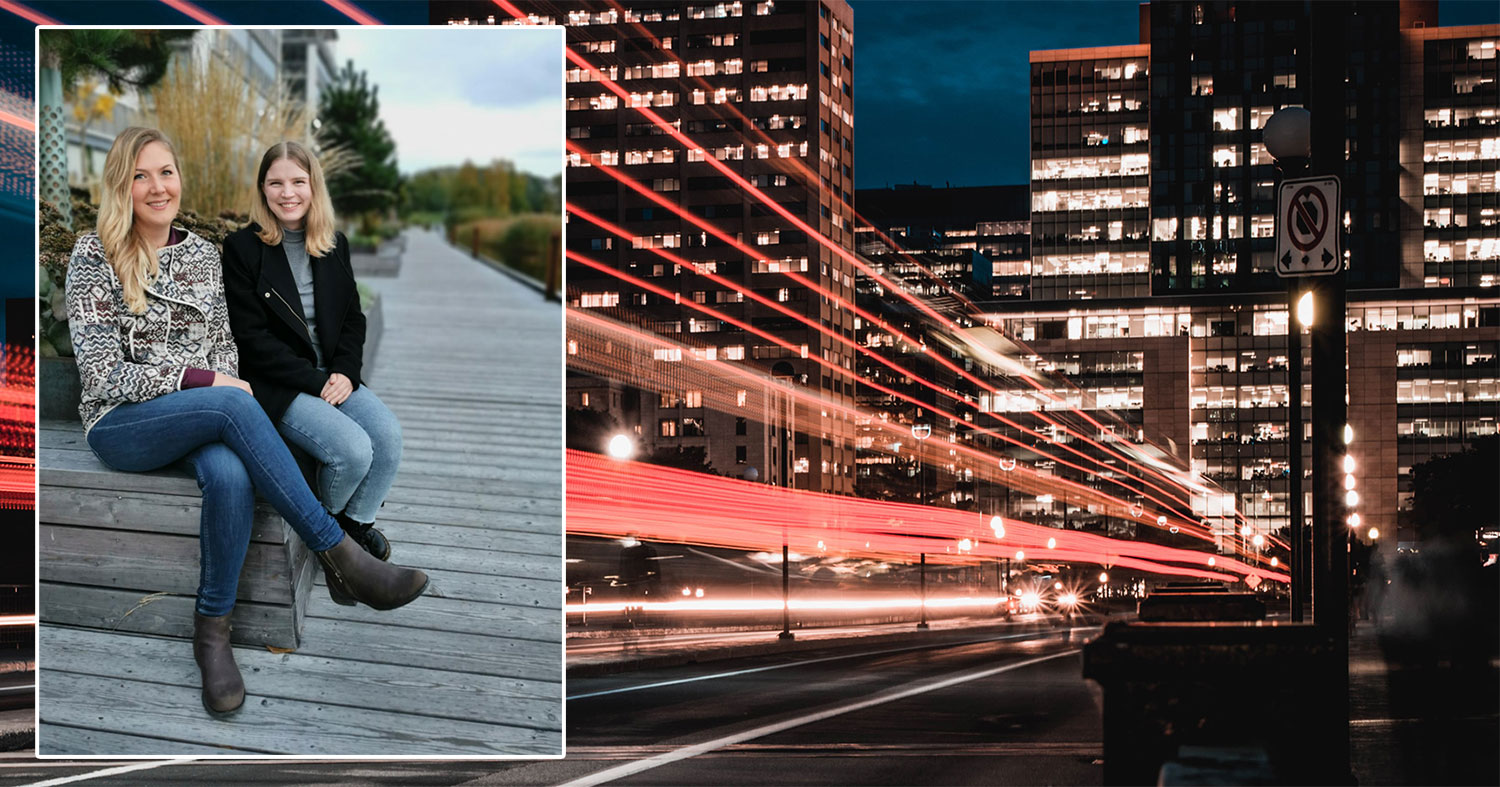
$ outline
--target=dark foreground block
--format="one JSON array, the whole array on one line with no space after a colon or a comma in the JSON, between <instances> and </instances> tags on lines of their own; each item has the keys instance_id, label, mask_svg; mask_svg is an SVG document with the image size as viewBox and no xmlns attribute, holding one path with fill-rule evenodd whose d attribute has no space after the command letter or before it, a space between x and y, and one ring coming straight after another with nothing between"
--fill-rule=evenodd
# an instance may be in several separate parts
<instances>
[{"instance_id":1,"label":"dark foreground block","mask_svg":"<svg viewBox=\"0 0 1500 787\"><path fill-rule=\"evenodd\" d=\"M1343 713L1346 685L1334 679L1335 642L1308 625L1226 622L1202 623L1113 622L1084 649L1084 676L1101 684L1104 695L1104 780L1106 784L1157 784L1163 764L1181 758L1179 747L1231 747L1265 752L1275 782L1291 784L1335 784L1348 782L1347 719Z\"/></svg>"},{"instance_id":2,"label":"dark foreground block","mask_svg":"<svg viewBox=\"0 0 1500 787\"><path fill-rule=\"evenodd\" d=\"M1266 605L1251 593L1244 593L1188 591L1184 592L1158 592L1150 594L1139 602L1138 616L1141 621L1152 622L1196 621L1260 621L1266 618Z\"/></svg>"}]
</instances>

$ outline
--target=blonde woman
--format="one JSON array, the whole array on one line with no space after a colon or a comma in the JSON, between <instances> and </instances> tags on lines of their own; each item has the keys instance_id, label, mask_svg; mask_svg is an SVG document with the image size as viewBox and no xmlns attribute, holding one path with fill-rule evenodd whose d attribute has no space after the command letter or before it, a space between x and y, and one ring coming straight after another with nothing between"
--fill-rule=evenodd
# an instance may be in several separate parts
<instances>
[{"instance_id":1,"label":"blonde woman","mask_svg":"<svg viewBox=\"0 0 1500 787\"><path fill-rule=\"evenodd\" d=\"M65 288L70 325L83 390L80 413L89 446L106 465L125 471L149 471L183 460L192 467L203 495L200 528L200 579L195 610L194 655L202 674L204 707L215 716L234 712L243 705L245 689L230 646L230 617L249 540L256 491L264 496L320 558L334 599L355 599L378 609L397 608L421 596L429 581L424 573L376 561L344 534L311 493L284 443L237 373L238 356L229 327L218 253L211 243L174 225L182 187L176 155L167 137L155 129L128 128L116 138L106 158L96 232L80 236L70 260Z\"/></svg>"},{"instance_id":2,"label":"blonde woman","mask_svg":"<svg viewBox=\"0 0 1500 787\"><path fill-rule=\"evenodd\" d=\"M223 263L231 326L242 355L241 369L255 396L285 439L313 457L319 464L317 494L345 531L374 556L383 560L390 556L390 543L373 524L398 471L402 451L401 426L393 414L361 380L365 327L345 236L335 231L333 209L317 158L301 144L287 140L272 147L262 156L257 175L258 197L251 207L252 224L225 239Z\"/></svg>"}]
</instances>

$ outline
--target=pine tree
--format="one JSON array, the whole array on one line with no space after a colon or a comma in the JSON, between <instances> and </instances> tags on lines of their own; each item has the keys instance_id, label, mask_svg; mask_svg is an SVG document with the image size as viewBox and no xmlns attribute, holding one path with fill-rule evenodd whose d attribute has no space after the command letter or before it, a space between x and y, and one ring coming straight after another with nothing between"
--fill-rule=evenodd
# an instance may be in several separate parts
<instances>
[{"instance_id":1,"label":"pine tree","mask_svg":"<svg viewBox=\"0 0 1500 787\"><path fill-rule=\"evenodd\" d=\"M355 156L356 164L328 177L328 189L336 210L345 215L360 215L369 223L375 213L395 205L400 178L395 155L396 146L379 116L378 86L369 86L365 72L355 70L351 60L340 73L334 85L323 93L319 110L322 131L329 145L344 148Z\"/></svg>"}]
</instances>

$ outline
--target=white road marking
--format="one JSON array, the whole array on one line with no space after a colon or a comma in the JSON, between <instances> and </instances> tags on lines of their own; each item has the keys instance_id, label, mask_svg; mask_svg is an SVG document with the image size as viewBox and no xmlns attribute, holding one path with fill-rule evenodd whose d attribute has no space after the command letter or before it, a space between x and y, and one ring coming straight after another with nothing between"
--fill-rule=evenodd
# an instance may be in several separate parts
<instances>
[{"instance_id":1,"label":"white road marking","mask_svg":"<svg viewBox=\"0 0 1500 787\"><path fill-rule=\"evenodd\" d=\"M181 758L163 761L149 761L95 771L28 784L21 787L50 787L128 773L195 761L195 758Z\"/></svg>"},{"instance_id":2,"label":"white road marking","mask_svg":"<svg viewBox=\"0 0 1500 787\"><path fill-rule=\"evenodd\" d=\"M937 642L898 648L825 657L705 675L618 688L568 696L566 700L571 701L700 681L732 677L811 664L871 656L885 655L939 647L952 647L1036 636L1038 638L1067 634L1096 627L1053 631L1033 631L972 640L949 642Z\"/></svg>"},{"instance_id":3,"label":"white road marking","mask_svg":"<svg viewBox=\"0 0 1500 787\"><path fill-rule=\"evenodd\" d=\"M867 698L748 730L599 771L565 783L559 787L592 787L696 756L725 747L774 734L815 722L975 680L981 679L1079 653L1079 648L1002 666L966 672L950 677L925 682L902 689L888 690Z\"/></svg>"}]
</instances>

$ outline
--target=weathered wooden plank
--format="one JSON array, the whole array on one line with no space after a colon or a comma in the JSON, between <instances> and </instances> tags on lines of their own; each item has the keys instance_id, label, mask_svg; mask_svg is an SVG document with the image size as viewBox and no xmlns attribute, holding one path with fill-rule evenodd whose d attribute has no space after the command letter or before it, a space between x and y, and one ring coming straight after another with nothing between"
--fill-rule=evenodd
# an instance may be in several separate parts
<instances>
[{"instance_id":1,"label":"weathered wooden plank","mask_svg":"<svg viewBox=\"0 0 1500 787\"><path fill-rule=\"evenodd\" d=\"M448 598L548 609L561 609L563 593L561 582L529 579L501 578L456 572L437 567L424 568L431 578L431 585L427 594Z\"/></svg>"},{"instance_id":2,"label":"weathered wooden plank","mask_svg":"<svg viewBox=\"0 0 1500 787\"><path fill-rule=\"evenodd\" d=\"M198 686L144 685L134 681L61 672L49 676L39 685L39 715L42 725L58 724L174 740L191 740L200 744L256 752L314 755L396 754L427 755L561 754L560 732L365 709L330 703L259 697L228 719L210 719L202 709ZM175 752L154 748L141 752L106 752L112 754L166 754ZM78 754L48 749L42 754ZM116 711L101 715L100 708Z\"/></svg>"},{"instance_id":3,"label":"weathered wooden plank","mask_svg":"<svg viewBox=\"0 0 1500 787\"><path fill-rule=\"evenodd\" d=\"M557 583L562 579L562 560L555 556L536 556L513 552L458 548L403 542L400 547L399 560L400 565L423 569L441 569L458 574L474 574L479 579L491 577L498 581L505 579L521 579ZM393 557L397 554L393 544Z\"/></svg>"},{"instance_id":4,"label":"weathered wooden plank","mask_svg":"<svg viewBox=\"0 0 1500 787\"><path fill-rule=\"evenodd\" d=\"M451 455L431 453L403 451L403 469L409 468L414 472L431 475L447 475L456 478L484 481L519 482L534 484L543 488L560 489L562 466L560 459L542 466L537 462L504 466L488 466L453 463Z\"/></svg>"},{"instance_id":5,"label":"weathered wooden plank","mask_svg":"<svg viewBox=\"0 0 1500 787\"><path fill-rule=\"evenodd\" d=\"M451 672L297 653L274 653L261 648L235 648L235 657L246 683L247 695L253 700L264 697L331 703L421 716L460 717L484 723L560 731L562 686L556 682L469 674L457 682ZM49 632L47 670L189 687L199 686L200 677L188 643L149 637L134 638L129 652L121 654L113 637L73 628Z\"/></svg>"},{"instance_id":6,"label":"weathered wooden plank","mask_svg":"<svg viewBox=\"0 0 1500 787\"><path fill-rule=\"evenodd\" d=\"M38 532L40 580L144 591L194 595L198 584L199 541L196 537L99 529L41 523ZM251 543L238 585L238 599L283 604L291 604L293 575L282 546Z\"/></svg>"},{"instance_id":7,"label":"weathered wooden plank","mask_svg":"<svg viewBox=\"0 0 1500 787\"><path fill-rule=\"evenodd\" d=\"M52 753L85 754L136 752L170 752L175 755L222 755L234 752L225 748L178 741L167 741L159 739L55 724L48 724L38 729L37 751L44 754Z\"/></svg>"},{"instance_id":8,"label":"weathered wooden plank","mask_svg":"<svg viewBox=\"0 0 1500 787\"><path fill-rule=\"evenodd\" d=\"M405 615L393 616L392 612L375 610L364 605L341 608L327 599L325 586L320 582L309 607L310 616L406 628L473 633L492 633L496 636L506 636L518 639L555 642L561 638L562 624L557 610L488 603L465 599L454 599L427 595L415 603L421 617Z\"/></svg>"},{"instance_id":9,"label":"weathered wooden plank","mask_svg":"<svg viewBox=\"0 0 1500 787\"><path fill-rule=\"evenodd\" d=\"M40 521L66 525L91 526L122 530L135 530L196 537L200 530L201 497L194 488L192 496L121 490L104 490L88 487L71 487L61 488L45 485L38 501L38 517ZM282 544L288 537L285 522L268 504L257 505L252 524L251 540L255 542Z\"/></svg>"},{"instance_id":10,"label":"weathered wooden plank","mask_svg":"<svg viewBox=\"0 0 1500 787\"><path fill-rule=\"evenodd\" d=\"M140 592L42 581L39 586L43 624L38 631L60 628L51 624L82 626L114 634L122 644L130 639L124 634L146 634L191 639L195 599L192 595L144 594ZM235 608L231 640L240 644L294 648L298 646L293 613L289 606L240 601Z\"/></svg>"},{"instance_id":11,"label":"weathered wooden plank","mask_svg":"<svg viewBox=\"0 0 1500 787\"><path fill-rule=\"evenodd\" d=\"M514 499L539 498L558 511L561 507L561 487L559 483L510 482L494 480L483 481L448 477L440 474L420 473L404 468L393 485L392 495L387 499L418 500L425 493L430 494L435 502L450 501L455 493L462 493L468 508L482 508L499 503L521 504Z\"/></svg>"},{"instance_id":12,"label":"weathered wooden plank","mask_svg":"<svg viewBox=\"0 0 1500 787\"><path fill-rule=\"evenodd\" d=\"M558 433L543 440L520 442L505 437L495 440L468 440L469 428L463 425L456 425L444 430L432 429L423 437L409 437L404 442L402 457L404 462L412 459L412 452L417 451L436 456L431 461L443 461L440 457L446 454L454 457L448 461L463 462L462 456L494 456L494 463L544 461L550 463L560 462L562 453L562 434Z\"/></svg>"},{"instance_id":13,"label":"weathered wooden plank","mask_svg":"<svg viewBox=\"0 0 1500 787\"><path fill-rule=\"evenodd\" d=\"M309 616L298 655L338 658L358 654L358 660L398 665L417 665L436 670L499 676L525 680L560 681L562 676L563 646L560 632L555 643L471 633L414 629L355 621Z\"/></svg>"},{"instance_id":14,"label":"weathered wooden plank","mask_svg":"<svg viewBox=\"0 0 1500 787\"><path fill-rule=\"evenodd\" d=\"M427 544L446 547L517 552L538 556L547 556L558 562L563 554L563 540L555 523L550 532L539 527L533 532L506 530L488 526L465 526L449 521L436 523L416 522L385 515L383 510L382 524L387 536L393 538L393 548L406 544ZM471 512L497 521L501 521L498 515L482 512Z\"/></svg>"}]
</instances>

